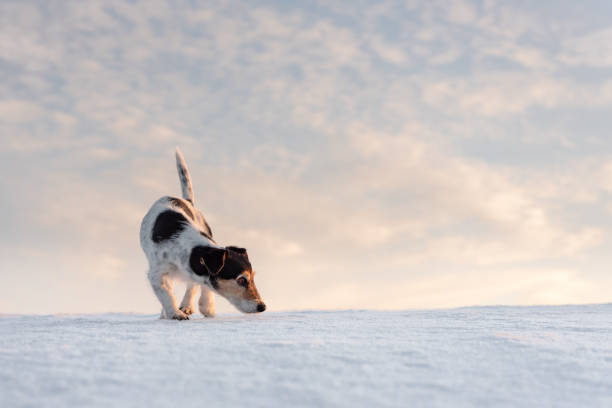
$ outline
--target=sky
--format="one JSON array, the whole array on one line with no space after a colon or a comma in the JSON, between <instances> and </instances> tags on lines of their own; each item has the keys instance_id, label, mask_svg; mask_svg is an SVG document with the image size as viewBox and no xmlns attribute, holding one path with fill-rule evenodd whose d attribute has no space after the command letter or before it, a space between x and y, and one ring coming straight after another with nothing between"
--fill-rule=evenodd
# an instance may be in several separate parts
<instances>
[{"instance_id":1,"label":"sky","mask_svg":"<svg viewBox=\"0 0 612 408\"><path fill-rule=\"evenodd\" d=\"M0 255L0 313L157 312L160 307L146 279L147 261L139 245L140 221L155 200L164 195L181 195L173 151L179 145L191 170L197 207L203 211L219 244L245 246L257 274L256 283L269 310L442 308L469 305L599 303L611 301L612 273L612 3L605 1L274 1L0 1ZM219 311L233 310L220 299Z\"/></svg>"}]
</instances>

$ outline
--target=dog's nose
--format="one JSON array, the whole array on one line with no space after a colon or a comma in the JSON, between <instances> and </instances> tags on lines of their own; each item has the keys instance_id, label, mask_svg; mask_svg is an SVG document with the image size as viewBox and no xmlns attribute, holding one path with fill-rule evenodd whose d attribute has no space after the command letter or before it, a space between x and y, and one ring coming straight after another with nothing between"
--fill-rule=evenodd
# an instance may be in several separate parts
<instances>
[{"instance_id":1,"label":"dog's nose","mask_svg":"<svg viewBox=\"0 0 612 408\"><path fill-rule=\"evenodd\" d=\"M257 306L257 312L262 312L266 310L266 305L263 303L259 303Z\"/></svg>"}]
</instances>

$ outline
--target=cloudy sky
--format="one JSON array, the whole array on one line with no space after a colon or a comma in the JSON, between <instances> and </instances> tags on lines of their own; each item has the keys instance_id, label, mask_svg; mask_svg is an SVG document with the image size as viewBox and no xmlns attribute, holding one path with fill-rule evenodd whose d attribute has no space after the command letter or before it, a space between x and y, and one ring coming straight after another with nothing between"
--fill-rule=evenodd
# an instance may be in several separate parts
<instances>
[{"instance_id":1,"label":"cloudy sky","mask_svg":"<svg viewBox=\"0 0 612 408\"><path fill-rule=\"evenodd\" d=\"M154 313L160 309L146 278L147 263L138 243L139 224L151 204L160 196L180 193L172 151L180 145L191 170L197 204L208 218L218 242L248 247L262 295L271 310L337 308L431 308L481 304L604 303L612 300L612 3L604 1L350 1L342 2L56 1L4 1L0 2L0 215L0 313L25 313L129 311ZM220 311L232 309L220 302Z\"/></svg>"}]
</instances>

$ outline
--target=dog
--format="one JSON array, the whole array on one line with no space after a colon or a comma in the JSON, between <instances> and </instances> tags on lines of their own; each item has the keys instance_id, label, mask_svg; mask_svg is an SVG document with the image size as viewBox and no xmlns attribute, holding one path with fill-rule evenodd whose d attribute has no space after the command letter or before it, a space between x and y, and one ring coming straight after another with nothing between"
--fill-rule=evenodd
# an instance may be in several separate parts
<instances>
[{"instance_id":1,"label":"dog","mask_svg":"<svg viewBox=\"0 0 612 408\"><path fill-rule=\"evenodd\" d=\"M162 305L161 318L185 320L195 311L195 298L200 287L201 293L198 303L200 312L206 317L213 317L215 313L214 293L221 295L243 313L263 312L266 308L254 283L254 273L246 249L234 246L222 247L215 242L211 229L201 212L194 205L194 197L191 180L185 161L178 147L176 153L176 161L183 198L165 196L156 201L144 217L140 231L140 243L149 263L148 278L155 294ZM187 282L186 292L179 307L173 293L174 282L177 278Z\"/></svg>"}]
</instances>

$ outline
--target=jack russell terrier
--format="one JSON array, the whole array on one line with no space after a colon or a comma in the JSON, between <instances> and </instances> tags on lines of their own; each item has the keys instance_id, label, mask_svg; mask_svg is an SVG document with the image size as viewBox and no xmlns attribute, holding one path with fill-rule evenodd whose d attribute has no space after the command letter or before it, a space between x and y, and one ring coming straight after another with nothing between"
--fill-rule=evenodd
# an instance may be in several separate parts
<instances>
[{"instance_id":1,"label":"jack russell terrier","mask_svg":"<svg viewBox=\"0 0 612 408\"><path fill-rule=\"evenodd\" d=\"M195 208L191 179L181 152L177 147L176 160L182 191L183 198L165 196L155 202L142 221L140 233L140 242L149 262L148 276L154 292L162 305L161 318L185 320L195 311L195 298L198 287L202 288L198 304L200 312L207 317L213 317L215 312L213 292L223 296L239 310L246 313L263 312L266 308L258 292L254 282L254 273L245 248L232 246L222 247L214 241L210 227L199 210ZM178 308L173 292L173 282L177 279L187 280L187 288L181 304Z\"/></svg>"}]
</instances>

